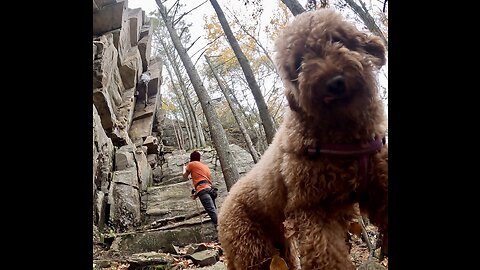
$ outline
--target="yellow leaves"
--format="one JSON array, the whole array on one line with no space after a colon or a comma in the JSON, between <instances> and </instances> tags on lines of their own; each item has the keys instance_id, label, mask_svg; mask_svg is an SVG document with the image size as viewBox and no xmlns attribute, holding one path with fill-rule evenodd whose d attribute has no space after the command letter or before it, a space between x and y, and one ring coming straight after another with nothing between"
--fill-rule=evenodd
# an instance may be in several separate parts
<instances>
[{"instance_id":1,"label":"yellow leaves","mask_svg":"<svg viewBox=\"0 0 480 270\"><path fill-rule=\"evenodd\" d=\"M265 27L265 31L268 33L271 40L276 40L280 31L283 29L293 15L292 16L290 12L285 4L279 0L280 1L277 1L278 8L274 13L274 14L270 20L270 24L269 25Z\"/></svg>"},{"instance_id":2,"label":"yellow leaves","mask_svg":"<svg viewBox=\"0 0 480 270\"><path fill-rule=\"evenodd\" d=\"M270 264L270 270L289 270L287 265L285 261L278 255L274 255Z\"/></svg>"},{"instance_id":3,"label":"yellow leaves","mask_svg":"<svg viewBox=\"0 0 480 270\"><path fill-rule=\"evenodd\" d=\"M204 21L204 28L207 33L206 38L210 45L209 46L206 51L206 55L214 55L219 57L219 63L222 63L224 69L227 71L239 67L234 53L225 35L222 27L216 15L212 13L212 15L203 17ZM256 41L246 34L234 20L228 22L231 29L234 33L235 38L239 44L243 52L249 61L255 58L255 55L257 47Z\"/></svg>"},{"instance_id":4,"label":"yellow leaves","mask_svg":"<svg viewBox=\"0 0 480 270\"><path fill-rule=\"evenodd\" d=\"M175 106L169 99L165 98L162 103L162 109L166 111L167 112L172 112L176 110L176 107Z\"/></svg>"}]
</instances>

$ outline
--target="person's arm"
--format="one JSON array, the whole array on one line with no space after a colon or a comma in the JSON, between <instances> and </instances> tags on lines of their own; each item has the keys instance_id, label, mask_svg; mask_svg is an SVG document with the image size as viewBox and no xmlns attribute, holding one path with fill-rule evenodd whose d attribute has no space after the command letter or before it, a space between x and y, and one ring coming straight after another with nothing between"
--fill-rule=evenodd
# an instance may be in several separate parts
<instances>
[{"instance_id":1,"label":"person's arm","mask_svg":"<svg viewBox=\"0 0 480 270\"><path fill-rule=\"evenodd\" d=\"M184 164L183 169L183 178L186 180L188 180L188 177L190 173L187 168L188 164L187 165L186 167Z\"/></svg>"}]
</instances>

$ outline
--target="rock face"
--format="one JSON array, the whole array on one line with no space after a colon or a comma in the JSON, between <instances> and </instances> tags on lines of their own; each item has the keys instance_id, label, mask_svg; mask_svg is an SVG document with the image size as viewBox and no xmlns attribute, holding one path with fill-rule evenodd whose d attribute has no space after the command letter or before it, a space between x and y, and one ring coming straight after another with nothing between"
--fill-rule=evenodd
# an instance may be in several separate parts
<instances>
[{"instance_id":1,"label":"rock face","mask_svg":"<svg viewBox=\"0 0 480 270\"><path fill-rule=\"evenodd\" d=\"M165 113L161 108L162 64L160 57L150 57L153 30L149 20L141 9L128 9L128 1L110 0L93 0L93 35L92 39L93 77L92 89L93 113L93 211L94 251L102 246L109 246L109 250L122 252L126 254L143 253L137 256L130 257L129 262L140 266L145 260L168 263L155 254L145 257L149 252L163 250L172 253L172 247L208 241L216 239L216 232L200 201L190 199L192 183L182 178L183 165L189 161L189 152L182 150L174 150L175 144L167 151L164 147L164 143L175 139L166 126ZM209 148L199 149L202 154L202 161L206 163L212 171L213 182L220 189L216 203L219 210L227 193L220 165L215 150ZM231 145L240 175L246 173L253 165L253 160L247 151L235 145ZM219 254L210 251L200 252L190 257L198 266L217 265ZM151 78L146 88L137 82L144 71L149 71ZM182 132L186 135L186 126L182 125ZM102 260L97 260L97 264L102 264ZM113 232L114 238L107 232Z\"/></svg>"},{"instance_id":2,"label":"rock face","mask_svg":"<svg viewBox=\"0 0 480 270\"><path fill-rule=\"evenodd\" d=\"M128 1L102 0L93 0L93 96L93 210L94 224L100 232L107 223L118 231L127 231L141 225L141 196L152 183L153 177L152 169L156 166L161 142L161 138L153 137L152 129L161 101L160 87L161 83L161 60L150 58L151 37L152 33L150 23L141 9L128 9ZM149 106L144 109L142 100L136 94L139 90L138 80L141 74L148 70L152 75L148 95Z\"/></svg>"},{"instance_id":3,"label":"rock face","mask_svg":"<svg viewBox=\"0 0 480 270\"><path fill-rule=\"evenodd\" d=\"M145 252L152 250L164 250L172 245L184 246L190 243L198 243L213 240L216 235L210 219L204 210L199 200L192 200L190 196L192 187L191 181L184 180L181 175L184 164L189 161L189 154L182 149L165 155L162 165L154 169L156 181L153 186L148 187L142 199L146 206L142 229L137 232L117 237L118 249L126 253ZM208 148L199 150L202 155L201 159L211 170L214 185L219 189L216 204L219 211L227 194L227 190L219 162L216 158L216 153L213 149ZM254 163L250 154L245 150L235 145L230 145L237 164L240 175L243 175L251 169Z\"/></svg>"}]
</instances>

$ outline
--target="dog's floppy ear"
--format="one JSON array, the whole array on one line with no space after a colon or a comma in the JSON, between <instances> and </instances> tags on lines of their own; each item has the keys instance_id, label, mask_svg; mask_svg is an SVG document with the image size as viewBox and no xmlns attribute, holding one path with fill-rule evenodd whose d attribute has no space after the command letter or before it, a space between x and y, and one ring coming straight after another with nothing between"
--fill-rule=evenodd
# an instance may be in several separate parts
<instances>
[{"instance_id":1,"label":"dog's floppy ear","mask_svg":"<svg viewBox=\"0 0 480 270\"><path fill-rule=\"evenodd\" d=\"M295 97L291 91L287 87L284 92L285 95L288 102L289 106L292 111L296 111L299 112L300 110L300 108L297 102Z\"/></svg>"},{"instance_id":2,"label":"dog's floppy ear","mask_svg":"<svg viewBox=\"0 0 480 270\"><path fill-rule=\"evenodd\" d=\"M383 42L380 38L376 36L371 35L369 36L365 36L363 40L364 44L363 45L365 52L373 56L372 60L371 58L372 63L373 63L379 67L383 66L386 62L386 60L385 56L386 50Z\"/></svg>"}]
</instances>

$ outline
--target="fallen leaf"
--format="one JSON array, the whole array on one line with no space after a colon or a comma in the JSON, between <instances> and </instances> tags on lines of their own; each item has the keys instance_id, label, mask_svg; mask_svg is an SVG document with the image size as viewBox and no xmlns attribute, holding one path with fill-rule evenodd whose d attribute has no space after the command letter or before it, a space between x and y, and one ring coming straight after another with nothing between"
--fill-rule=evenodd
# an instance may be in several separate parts
<instances>
[{"instance_id":1,"label":"fallen leaf","mask_svg":"<svg viewBox=\"0 0 480 270\"><path fill-rule=\"evenodd\" d=\"M285 261L278 255L274 255L270 264L270 270L288 270L288 267Z\"/></svg>"}]
</instances>

